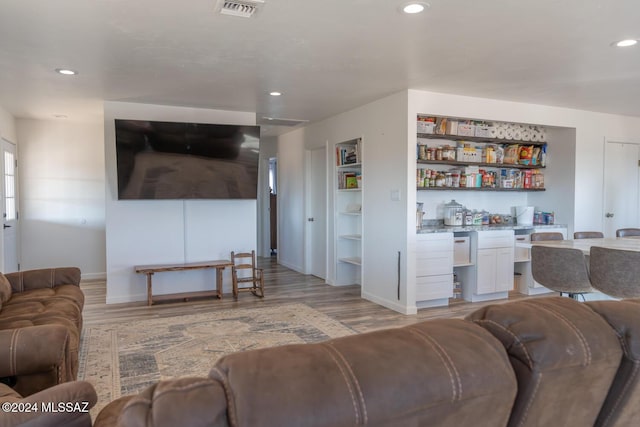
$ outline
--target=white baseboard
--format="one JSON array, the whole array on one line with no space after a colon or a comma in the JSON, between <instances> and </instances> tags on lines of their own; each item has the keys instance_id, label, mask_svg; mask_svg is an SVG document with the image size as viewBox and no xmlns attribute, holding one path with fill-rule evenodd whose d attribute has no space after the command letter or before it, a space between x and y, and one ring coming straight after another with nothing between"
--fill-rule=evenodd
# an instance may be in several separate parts
<instances>
[{"instance_id":1,"label":"white baseboard","mask_svg":"<svg viewBox=\"0 0 640 427\"><path fill-rule=\"evenodd\" d=\"M91 281L106 280L107 276L105 271L100 273L82 273L81 276L81 280L87 281Z\"/></svg>"},{"instance_id":2,"label":"white baseboard","mask_svg":"<svg viewBox=\"0 0 640 427\"><path fill-rule=\"evenodd\" d=\"M107 296L106 300L106 304L115 304L135 302L147 301L147 293L142 294L125 295L113 296Z\"/></svg>"},{"instance_id":3,"label":"white baseboard","mask_svg":"<svg viewBox=\"0 0 640 427\"><path fill-rule=\"evenodd\" d=\"M405 315L410 315L417 314L417 308L415 305L411 306L405 306L395 301L391 301L368 293L363 291L361 295L363 298L380 305Z\"/></svg>"},{"instance_id":4,"label":"white baseboard","mask_svg":"<svg viewBox=\"0 0 640 427\"><path fill-rule=\"evenodd\" d=\"M299 266L288 263L287 262L280 259L278 260L278 264L282 265L290 269L302 274L306 274L303 269Z\"/></svg>"}]
</instances>

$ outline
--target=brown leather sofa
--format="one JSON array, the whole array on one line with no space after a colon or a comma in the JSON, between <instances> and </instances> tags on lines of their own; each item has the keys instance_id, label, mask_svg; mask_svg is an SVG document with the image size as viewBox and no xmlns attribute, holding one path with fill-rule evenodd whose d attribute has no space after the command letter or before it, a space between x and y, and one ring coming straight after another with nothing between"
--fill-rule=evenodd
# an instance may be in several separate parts
<instances>
[{"instance_id":1,"label":"brown leather sofa","mask_svg":"<svg viewBox=\"0 0 640 427\"><path fill-rule=\"evenodd\" d=\"M95 404L97 400L96 392L90 383L82 381L75 381L57 385L24 398L8 386L0 383L0 400L2 407L0 411L0 427L62 427L91 427L92 421L89 411Z\"/></svg>"},{"instance_id":2,"label":"brown leather sofa","mask_svg":"<svg viewBox=\"0 0 640 427\"><path fill-rule=\"evenodd\" d=\"M97 417L94 426L279 426L445 426L638 426L640 402L639 368L640 352L640 300L586 304L568 298L546 297L488 306L471 314L467 319L432 320L405 327L349 336L315 344L292 345L237 353L221 358L206 377L173 379L158 382L137 395L120 398L106 406Z\"/></svg>"},{"instance_id":3,"label":"brown leather sofa","mask_svg":"<svg viewBox=\"0 0 640 427\"><path fill-rule=\"evenodd\" d=\"M84 300L84 295L79 286L80 278L80 269L73 267L21 271L4 275L0 273L0 382L7 384L21 396L28 396L58 384L76 379L78 368L78 356Z\"/></svg>"}]
</instances>

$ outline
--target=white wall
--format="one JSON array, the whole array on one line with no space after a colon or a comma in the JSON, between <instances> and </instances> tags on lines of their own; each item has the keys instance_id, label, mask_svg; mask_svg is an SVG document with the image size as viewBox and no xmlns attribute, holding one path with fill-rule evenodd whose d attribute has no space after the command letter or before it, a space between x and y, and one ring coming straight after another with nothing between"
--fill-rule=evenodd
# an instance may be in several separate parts
<instances>
[{"instance_id":1,"label":"white wall","mask_svg":"<svg viewBox=\"0 0 640 427\"><path fill-rule=\"evenodd\" d=\"M36 268L64 266L76 266L81 268L83 279L104 278L105 274L104 156L103 145L103 129L101 123L77 123L60 120L38 120L18 119L17 123L18 147L19 204L21 239L20 244L21 270Z\"/></svg>"},{"instance_id":2,"label":"white wall","mask_svg":"<svg viewBox=\"0 0 640 427\"><path fill-rule=\"evenodd\" d=\"M114 118L146 120L255 125L255 113L239 112L105 101L104 120L106 174L106 207L107 303L115 303L146 300L146 281L144 275L136 275L133 266L138 265L191 262L206 260L229 259L230 252L255 249L257 242L257 205L255 200L117 200L117 189ZM211 289L215 287L214 272L207 270L162 273L154 276L154 294L161 294ZM230 274L227 268L224 275L224 292L230 292Z\"/></svg>"},{"instance_id":3,"label":"white wall","mask_svg":"<svg viewBox=\"0 0 640 427\"><path fill-rule=\"evenodd\" d=\"M406 134L405 127L407 111L407 93L399 93L283 135L279 139L279 162L280 236L279 259L283 264L303 272L305 247L304 210L304 170L305 150L328 146L330 155L334 153L333 147L337 143L362 137L363 145L363 179L362 293L363 297L397 310L403 310L407 300L406 292L402 291L399 301L397 297L397 272L398 252L401 253L402 272L406 269L406 206L407 188L405 177L407 173ZM334 172L335 161L332 157L327 159L330 194L327 213L328 227L327 258L328 262L327 283L333 283L335 276L335 257L333 239L335 235L333 190L336 186ZM400 199L396 201L391 199L391 191L399 191ZM400 281L404 282L406 278L402 275Z\"/></svg>"},{"instance_id":4,"label":"white wall","mask_svg":"<svg viewBox=\"0 0 640 427\"><path fill-rule=\"evenodd\" d=\"M304 189L305 133L305 129L299 129L278 137L278 182L277 186L278 196L278 262L283 265L296 271L304 273L305 238L304 233L304 208L305 204Z\"/></svg>"}]
</instances>

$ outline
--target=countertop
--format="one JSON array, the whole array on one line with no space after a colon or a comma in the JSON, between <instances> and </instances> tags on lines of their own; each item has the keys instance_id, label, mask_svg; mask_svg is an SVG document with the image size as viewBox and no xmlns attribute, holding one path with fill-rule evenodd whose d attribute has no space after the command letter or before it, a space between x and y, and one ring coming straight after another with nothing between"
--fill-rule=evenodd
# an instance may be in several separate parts
<instances>
[{"instance_id":1,"label":"countertop","mask_svg":"<svg viewBox=\"0 0 640 427\"><path fill-rule=\"evenodd\" d=\"M482 231L509 230L522 230L545 229L567 228L567 224L558 224L548 225L540 224L528 225L506 224L495 224L491 225L471 226L458 226L430 225L424 226L419 230L417 230L417 234L441 233L446 232L459 232Z\"/></svg>"}]
</instances>

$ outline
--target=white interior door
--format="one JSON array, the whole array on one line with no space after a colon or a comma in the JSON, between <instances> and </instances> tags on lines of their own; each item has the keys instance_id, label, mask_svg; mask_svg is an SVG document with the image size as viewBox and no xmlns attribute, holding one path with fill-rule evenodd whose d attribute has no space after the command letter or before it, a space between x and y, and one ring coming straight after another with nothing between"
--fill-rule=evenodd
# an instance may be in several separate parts
<instances>
[{"instance_id":1,"label":"white interior door","mask_svg":"<svg viewBox=\"0 0 640 427\"><path fill-rule=\"evenodd\" d=\"M640 145L636 144L607 141L605 145L604 190L604 230L606 237L615 237L616 229L629 227L640 228L640 218L639 214L640 202L639 168L640 164Z\"/></svg>"},{"instance_id":2,"label":"white interior door","mask_svg":"<svg viewBox=\"0 0 640 427\"><path fill-rule=\"evenodd\" d=\"M323 279L326 279L326 235L327 223L326 219L327 201L326 174L326 152L324 148L318 148L320 149L308 150L307 159L308 167L306 189L307 206L306 231L306 272Z\"/></svg>"},{"instance_id":3,"label":"white interior door","mask_svg":"<svg viewBox=\"0 0 640 427\"><path fill-rule=\"evenodd\" d=\"M16 145L3 139L3 176L4 180L3 193L3 270L4 273L14 272L19 270L18 250L17 244L18 240L17 183L17 164Z\"/></svg>"}]
</instances>

